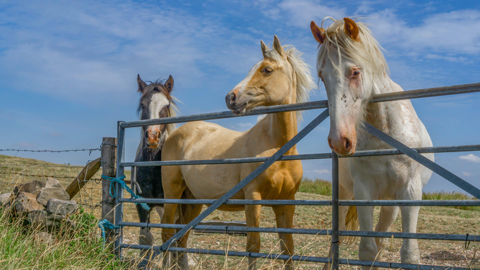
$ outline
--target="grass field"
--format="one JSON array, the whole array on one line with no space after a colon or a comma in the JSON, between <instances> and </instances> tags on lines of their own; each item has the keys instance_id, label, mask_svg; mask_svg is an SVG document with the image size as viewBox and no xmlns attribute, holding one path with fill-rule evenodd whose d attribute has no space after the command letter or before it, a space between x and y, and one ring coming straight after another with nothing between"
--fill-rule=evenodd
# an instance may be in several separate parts
<instances>
[{"instance_id":1,"label":"grass field","mask_svg":"<svg viewBox=\"0 0 480 270\"><path fill-rule=\"evenodd\" d=\"M0 193L8 191L17 183L40 178L45 175L54 176L66 187L81 169L81 166L67 166L54 164L36 160L10 157L0 155ZM421 207L418 225L418 232L425 233L465 234L480 235L480 211L476 208L459 209L443 207ZM468 249L464 248L466 242L418 240L421 252L421 263L437 265L479 268L480 264L477 253L480 244L472 242ZM241 251L245 250L246 240L245 236L234 236L219 234L191 234L189 247ZM331 207L297 206L294 222L294 228L328 229L331 225ZM296 255L324 256L328 254L329 236L294 235ZM198 264L193 269L245 269L247 258L224 257L204 255L193 255ZM316 200L328 200L331 193L331 186L329 181L304 179L297 195L297 199ZM79 202L93 207L87 208L95 217L100 218L100 209L94 205L99 205L101 198L100 183L92 180L86 187L75 199ZM387 249L383 251L379 261L400 262L400 255L401 239L391 239ZM276 234L266 234L261 234L262 244L261 252L276 253L280 250ZM206 220L239 221L244 220L244 212L227 212L215 211ZM468 196L458 193L439 192L424 194L424 199L469 199ZM341 258L357 259L359 238L352 245L341 244ZM275 227L274 215L271 209L265 206L262 210L261 227ZM132 228L124 228L124 242L131 244L138 244L138 229ZM133 205L126 203L124 214L125 221L138 222L136 211ZM259 260L258 265L265 269L281 269L281 262L269 260ZM322 265L302 262L296 263L297 269L321 269ZM398 217L393 227L392 231L401 231L401 218ZM161 229L152 229L158 245L160 238ZM137 251L126 251L126 257L137 257ZM152 222L160 222L158 215L152 214ZM343 266L343 269L357 269L353 266ZM379 208L375 209L375 218L378 219ZM99 173L93 178L100 179ZM130 172L126 172L128 180ZM6 164L19 164L15 166Z\"/></svg>"}]
</instances>

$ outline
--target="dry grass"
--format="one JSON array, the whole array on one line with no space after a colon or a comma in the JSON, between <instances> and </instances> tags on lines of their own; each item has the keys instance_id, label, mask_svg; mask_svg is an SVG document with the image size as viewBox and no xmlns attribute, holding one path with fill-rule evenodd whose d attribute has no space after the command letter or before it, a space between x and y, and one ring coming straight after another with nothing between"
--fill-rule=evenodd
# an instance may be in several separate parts
<instances>
[{"instance_id":1,"label":"dry grass","mask_svg":"<svg viewBox=\"0 0 480 270\"><path fill-rule=\"evenodd\" d=\"M427 233L465 234L480 235L480 212L442 207L421 207L418 225L418 232ZM464 247L465 242L418 240L421 252L421 264L427 264L462 267L480 267L480 263L474 254L480 246L472 241L467 251ZM189 247L196 248L245 251L246 237L220 234L192 234L189 243ZM294 222L294 228L328 229L331 225L331 207L309 206L297 206ZM297 255L317 256L324 256L328 255L329 241L329 236L294 235L295 246ZM192 269L246 269L247 258L226 257L209 255L193 255L198 264ZM331 198L320 194L331 194L331 188L328 181L317 182L312 180L304 180L296 199L317 200L327 200ZM4 191L1 185L5 182L6 177L11 177L17 182L30 180L35 178L22 179L7 172L18 169L1 165L7 163L25 162L20 172L36 173L40 170L29 172L25 169L25 165L41 167L57 165L34 160L29 160L18 158L13 160L5 156L0 156L0 190ZM98 205L101 199L101 185L91 181L81 194L77 195L76 200L83 200ZM270 253L278 253L280 249L277 234L261 233L262 247L261 252ZM383 252L380 261L400 262L400 248L402 243L402 239L393 239L392 244ZM246 219L243 212L226 212L216 211L207 218L207 220L237 221ZM66 180L58 179L66 186L81 169L81 165L63 169L57 168L46 170L57 175L65 173ZM341 245L341 258L358 259L358 240L352 245ZM273 211L265 206L262 210L261 227L275 227L275 223ZM138 244L139 228L124 228L124 242L132 244ZM134 205L125 203L124 221L139 222ZM257 265L265 269L281 269L282 262L273 260L259 259ZM297 269L320 269L321 265L303 262L296 262ZM398 217L393 227L393 231L401 232L401 218ZM160 229L152 229L158 245L160 241ZM138 257L138 251L125 251L127 257ZM92 213L99 219L102 211L98 208L92 208ZM156 214L152 214L152 222L161 222ZM443 193L445 196L437 196L438 199L444 199L450 193ZM343 269L357 269L353 266L343 266ZM378 219L379 209L376 207L375 218ZM428 199L432 199L433 194L428 194Z\"/></svg>"}]
</instances>

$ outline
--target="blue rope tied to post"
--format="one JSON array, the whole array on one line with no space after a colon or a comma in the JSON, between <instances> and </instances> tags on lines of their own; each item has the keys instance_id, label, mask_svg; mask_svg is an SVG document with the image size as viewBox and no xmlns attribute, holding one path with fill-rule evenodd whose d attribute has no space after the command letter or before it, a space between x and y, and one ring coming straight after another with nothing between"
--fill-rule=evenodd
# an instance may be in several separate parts
<instances>
[{"instance_id":1,"label":"blue rope tied to post","mask_svg":"<svg viewBox=\"0 0 480 270\"><path fill-rule=\"evenodd\" d=\"M102 178L106 179L106 180L110 181L110 186L109 190L110 196L114 198L116 197L116 193L114 184L117 183L119 183L123 189L124 189L131 194L131 199L136 198L134 199L141 198L141 197L135 194L126 184L123 180L124 178L125 180L125 176L123 176L116 178L103 175L102 174ZM150 210L150 207L145 203L140 203L141 207L148 211ZM113 195L112 192L112 187L113 189Z\"/></svg>"},{"instance_id":2,"label":"blue rope tied to post","mask_svg":"<svg viewBox=\"0 0 480 270\"><path fill-rule=\"evenodd\" d=\"M105 249L105 243L106 239L105 232L105 228L113 230L113 229L117 229L121 227L120 226L116 226L114 225L106 219L104 219L98 223L98 227L101 229L103 242L103 249Z\"/></svg>"}]
</instances>

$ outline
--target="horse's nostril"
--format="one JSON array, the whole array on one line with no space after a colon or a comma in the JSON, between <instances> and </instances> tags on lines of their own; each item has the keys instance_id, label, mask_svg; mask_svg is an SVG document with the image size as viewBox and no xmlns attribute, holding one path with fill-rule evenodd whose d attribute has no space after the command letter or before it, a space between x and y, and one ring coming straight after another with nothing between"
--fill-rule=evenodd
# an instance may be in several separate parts
<instances>
[{"instance_id":1,"label":"horse's nostril","mask_svg":"<svg viewBox=\"0 0 480 270\"><path fill-rule=\"evenodd\" d=\"M230 96L230 103L234 103L236 100L236 93L232 93Z\"/></svg>"},{"instance_id":2,"label":"horse's nostril","mask_svg":"<svg viewBox=\"0 0 480 270\"><path fill-rule=\"evenodd\" d=\"M347 151L351 149L352 146L350 141L347 139L345 139L345 150L347 150Z\"/></svg>"},{"instance_id":3,"label":"horse's nostril","mask_svg":"<svg viewBox=\"0 0 480 270\"><path fill-rule=\"evenodd\" d=\"M334 150L334 147L333 146L330 138L328 138L328 144L331 150Z\"/></svg>"}]
</instances>

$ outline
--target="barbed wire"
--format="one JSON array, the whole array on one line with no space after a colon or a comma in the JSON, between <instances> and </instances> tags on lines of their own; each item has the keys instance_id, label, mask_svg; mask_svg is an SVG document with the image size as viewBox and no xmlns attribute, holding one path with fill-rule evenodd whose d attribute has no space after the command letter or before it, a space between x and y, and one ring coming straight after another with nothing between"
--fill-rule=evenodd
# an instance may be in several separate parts
<instances>
[{"instance_id":1,"label":"barbed wire","mask_svg":"<svg viewBox=\"0 0 480 270\"><path fill-rule=\"evenodd\" d=\"M97 148L84 149L86 148L80 149L58 150L50 150L46 149L42 150L19 149L14 149L10 148L4 149L0 149L0 152L39 152L46 153L44 152L55 153L74 152L89 152L89 156L93 151L101 151L103 146L103 145L107 145L115 147L117 147L116 145L108 143L103 143Z\"/></svg>"},{"instance_id":2,"label":"barbed wire","mask_svg":"<svg viewBox=\"0 0 480 270\"><path fill-rule=\"evenodd\" d=\"M37 150L19 149L0 149L0 152L48 152L53 153L72 152L78 152L87 151L91 153L93 151L101 151L101 146L100 148L84 149L78 149L60 150Z\"/></svg>"},{"instance_id":3,"label":"barbed wire","mask_svg":"<svg viewBox=\"0 0 480 270\"><path fill-rule=\"evenodd\" d=\"M44 164L10 164L0 163L0 192L8 191L9 187L20 184L26 180L34 178L52 177L61 181L68 181L68 179L74 179L79 175L75 175L70 172L57 172L49 173L32 171L33 168L53 168L72 169L77 170L83 167L82 165ZM95 191L102 190L95 186L102 183L102 178L93 178L86 180L86 174L84 174L84 179L78 179L78 182L84 182L88 184L83 187L77 199L77 203L93 210L98 207L102 205L97 203L99 199ZM93 151L101 151L104 146L117 147L117 145L109 143L102 142L98 148L66 149L68 150L52 150L46 149L42 150L24 149L14 149L12 148L0 149L0 152L22 152L45 153L57 153L80 152L89 152L89 156ZM108 165L114 168L116 167L102 160L101 161L101 166ZM86 164L88 165L92 160L87 160ZM13 180L17 177L21 177L17 181ZM6 180L11 177L11 181ZM17 170L17 168L21 168L21 170ZM87 186L91 184L91 188ZM30 168L26 170L25 168Z\"/></svg>"}]
</instances>

